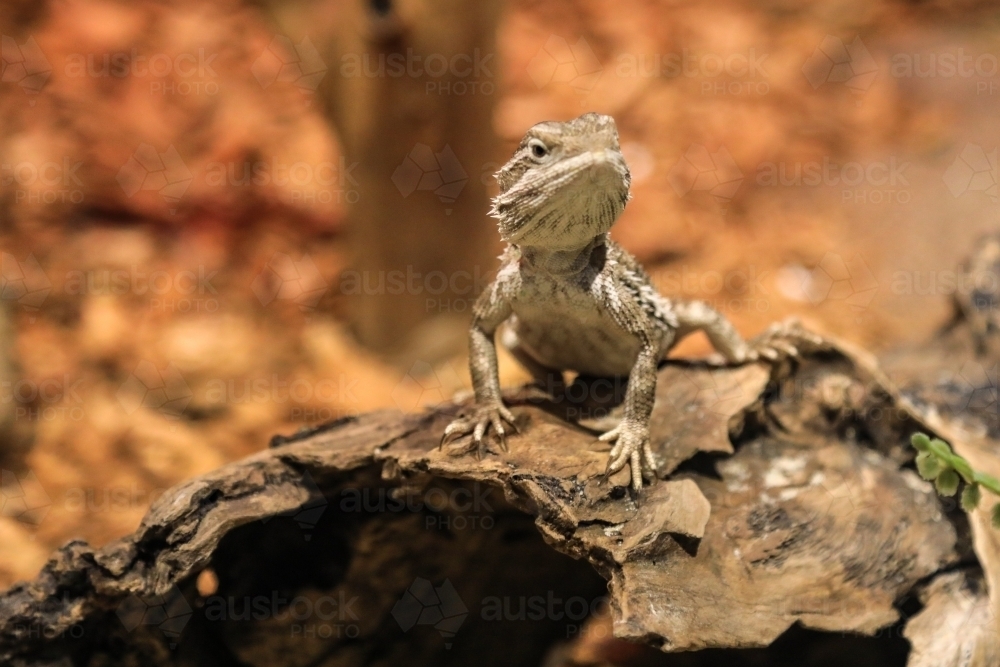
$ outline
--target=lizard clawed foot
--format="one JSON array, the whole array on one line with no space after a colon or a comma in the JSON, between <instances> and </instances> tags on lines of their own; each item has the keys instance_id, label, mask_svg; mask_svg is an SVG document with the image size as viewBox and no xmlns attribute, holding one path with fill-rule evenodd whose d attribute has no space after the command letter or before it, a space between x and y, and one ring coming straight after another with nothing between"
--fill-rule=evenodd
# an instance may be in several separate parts
<instances>
[{"instance_id":1,"label":"lizard clawed foot","mask_svg":"<svg viewBox=\"0 0 1000 667\"><path fill-rule=\"evenodd\" d=\"M443 447L452 437L462 437L472 434L470 442L460 445L449 447L449 455L459 455L476 450L478 458L482 459L484 453L489 451L485 441L487 432L491 426L504 452L508 451L504 422L508 423L512 431L519 434L514 415L501 403L476 407L473 413L466 417L461 417L453 421L446 427L440 443L439 448Z\"/></svg>"},{"instance_id":2,"label":"lizard clawed foot","mask_svg":"<svg viewBox=\"0 0 1000 667\"><path fill-rule=\"evenodd\" d=\"M650 477L655 477L656 465L650 446L648 428L642 425L626 421L622 421L620 425L600 436L599 440L606 442L616 442L609 455L607 468L603 476L602 481L629 465L631 474L631 486L637 492L641 491L643 480L648 472Z\"/></svg>"},{"instance_id":3,"label":"lizard clawed foot","mask_svg":"<svg viewBox=\"0 0 1000 667\"><path fill-rule=\"evenodd\" d=\"M760 359L771 361L777 361L783 358L800 356L803 346L810 347L815 347L823 345L823 339L802 327L796 319L792 318L782 322L774 323L750 342L745 361L752 361Z\"/></svg>"}]
</instances>

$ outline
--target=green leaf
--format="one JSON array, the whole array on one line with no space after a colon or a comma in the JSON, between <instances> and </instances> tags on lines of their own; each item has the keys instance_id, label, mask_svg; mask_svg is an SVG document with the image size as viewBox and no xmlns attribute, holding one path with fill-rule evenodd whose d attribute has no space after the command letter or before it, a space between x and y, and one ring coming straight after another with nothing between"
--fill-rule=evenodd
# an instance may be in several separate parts
<instances>
[{"instance_id":1,"label":"green leaf","mask_svg":"<svg viewBox=\"0 0 1000 667\"><path fill-rule=\"evenodd\" d=\"M975 510L981 502L984 488L996 496L1000 496L1000 480L990 475L974 470L968 461L954 452L948 443L938 438L933 438L923 433L913 433L909 441L918 452L915 463L919 473L924 480L934 481L937 492L943 496L952 496L957 492L960 482L964 481L965 485L961 497L961 506L967 513ZM996 503L991 510L991 522L994 528L1000 530L1000 503Z\"/></svg>"},{"instance_id":2,"label":"green leaf","mask_svg":"<svg viewBox=\"0 0 1000 667\"><path fill-rule=\"evenodd\" d=\"M981 499L981 490L978 484L968 484L964 489L961 498L961 505L964 511L971 512L977 507Z\"/></svg>"},{"instance_id":3,"label":"green leaf","mask_svg":"<svg viewBox=\"0 0 1000 667\"><path fill-rule=\"evenodd\" d=\"M929 451L930 437L923 433L914 433L911 437L911 443L915 448L921 452Z\"/></svg>"},{"instance_id":4,"label":"green leaf","mask_svg":"<svg viewBox=\"0 0 1000 667\"><path fill-rule=\"evenodd\" d=\"M922 452L916 456L916 464L918 471L922 478L929 481L935 479L941 473L944 468L939 460L929 452Z\"/></svg>"},{"instance_id":5,"label":"green leaf","mask_svg":"<svg viewBox=\"0 0 1000 667\"><path fill-rule=\"evenodd\" d=\"M936 486L938 493L944 496L952 496L956 493L959 483L959 475L952 469L945 469L939 473L936 479Z\"/></svg>"},{"instance_id":6,"label":"green leaf","mask_svg":"<svg viewBox=\"0 0 1000 667\"><path fill-rule=\"evenodd\" d=\"M983 473L975 473L975 478L977 482L995 494L1000 495L1000 480L998 480L993 476Z\"/></svg>"},{"instance_id":7,"label":"green leaf","mask_svg":"<svg viewBox=\"0 0 1000 667\"><path fill-rule=\"evenodd\" d=\"M975 474L970 464L963 458L957 455L952 457L951 463L957 473L959 473L963 479L967 484L971 484L974 480Z\"/></svg>"},{"instance_id":8,"label":"green leaf","mask_svg":"<svg viewBox=\"0 0 1000 667\"><path fill-rule=\"evenodd\" d=\"M949 444L944 441L937 438L935 438L930 441L928 446L930 452L938 456L939 458L946 459L950 458L953 454L952 450Z\"/></svg>"}]
</instances>

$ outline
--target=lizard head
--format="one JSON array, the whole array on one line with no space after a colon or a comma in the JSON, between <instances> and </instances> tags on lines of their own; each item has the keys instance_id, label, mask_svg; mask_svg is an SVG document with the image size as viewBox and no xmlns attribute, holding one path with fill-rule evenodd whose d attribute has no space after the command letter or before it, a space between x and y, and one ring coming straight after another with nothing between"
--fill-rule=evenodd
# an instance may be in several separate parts
<instances>
[{"instance_id":1,"label":"lizard head","mask_svg":"<svg viewBox=\"0 0 1000 667\"><path fill-rule=\"evenodd\" d=\"M588 113L567 122L548 121L537 124L528 130L513 156L497 174L501 193L493 201L492 215L498 219L501 237L509 243L558 249L571 249L585 246L597 236L607 232L621 213L629 197L630 173L621 153L616 125L610 116L594 113Z\"/></svg>"}]
</instances>

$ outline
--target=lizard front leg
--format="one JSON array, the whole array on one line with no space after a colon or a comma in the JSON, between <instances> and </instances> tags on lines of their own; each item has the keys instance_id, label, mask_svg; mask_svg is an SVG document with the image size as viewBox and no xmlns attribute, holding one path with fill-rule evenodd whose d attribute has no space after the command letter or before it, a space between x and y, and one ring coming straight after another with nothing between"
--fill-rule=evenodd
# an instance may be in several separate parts
<instances>
[{"instance_id":1,"label":"lizard front leg","mask_svg":"<svg viewBox=\"0 0 1000 667\"><path fill-rule=\"evenodd\" d=\"M500 389L495 341L495 333L500 324L510 316L511 309L508 303L497 295L497 290L489 289L477 301L474 318L470 328L470 369L475 395L476 405L471 415L460 417L447 425L441 442L442 446L451 437L473 434L469 447L453 449L453 453L463 453L475 448L480 459L484 451L484 438L491 426L503 449L507 450L504 424L505 420L516 431L515 418L502 401Z\"/></svg>"},{"instance_id":2,"label":"lizard front leg","mask_svg":"<svg viewBox=\"0 0 1000 667\"><path fill-rule=\"evenodd\" d=\"M641 489L645 472L654 473L656 466L649 442L649 421L655 398L657 364L661 355L661 346L659 340L645 340L630 374L626 392L624 416L619 426L601 435L599 440L616 442L610 453L605 478L629 465L631 473L631 486L638 493Z\"/></svg>"}]
</instances>

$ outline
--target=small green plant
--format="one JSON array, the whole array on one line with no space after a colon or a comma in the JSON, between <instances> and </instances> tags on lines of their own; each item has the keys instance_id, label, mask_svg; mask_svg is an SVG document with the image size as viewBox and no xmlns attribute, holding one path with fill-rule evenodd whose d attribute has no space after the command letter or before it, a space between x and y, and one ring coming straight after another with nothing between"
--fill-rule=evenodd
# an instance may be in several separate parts
<instances>
[{"instance_id":1,"label":"small green plant","mask_svg":"<svg viewBox=\"0 0 1000 667\"><path fill-rule=\"evenodd\" d=\"M953 496L958 490L961 481L965 483L961 496L961 506L967 512L974 511L981 501L983 488L1000 498L1000 480L984 473L974 471L967 460L953 452L949 444L942 440L930 437L923 433L914 433L911 438L911 443L919 452L916 458L916 465L919 473L925 480L934 481L938 493L944 496ZM1000 529L1000 501L993 506L991 514L991 522L994 528Z\"/></svg>"}]
</instances>

